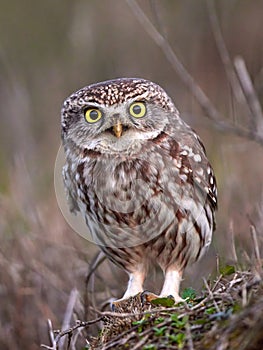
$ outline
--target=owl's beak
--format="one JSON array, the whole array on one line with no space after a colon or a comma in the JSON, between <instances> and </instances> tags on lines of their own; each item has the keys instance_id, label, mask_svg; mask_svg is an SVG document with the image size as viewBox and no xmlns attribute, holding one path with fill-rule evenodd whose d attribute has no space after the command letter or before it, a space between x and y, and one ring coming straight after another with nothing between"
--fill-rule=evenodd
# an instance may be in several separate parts
<instances>
[{"instance_id":1,"label":"owl's beak","mask_svg":"<svg viewBox=\"0 0 263 350\"><path fill-rule=\"evenodd\" d=\"M118 139L122 134L123 129L122 124L118 121L113 127L114 134L115 134Z\"/></svg>"}]
</instances>

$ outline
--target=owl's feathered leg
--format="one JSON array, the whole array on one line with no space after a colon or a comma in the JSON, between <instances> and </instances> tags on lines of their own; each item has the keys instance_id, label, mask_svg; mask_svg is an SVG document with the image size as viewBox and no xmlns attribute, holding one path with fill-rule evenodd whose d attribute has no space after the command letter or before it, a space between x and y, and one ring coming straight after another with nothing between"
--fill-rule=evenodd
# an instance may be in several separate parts
<instances>
[{"instance_id":1,"label":"owl's feathered leg","mask_svg":"<svg viewBox=\"0 0 263 350\"><path fill-rule=\"evenodd\" d=\"M135 295L143 291L143 285L146 275L146 273L144 269L139 269L131 273L129 273L129 280L128 284L127 289L122 299L125 299Z\"/></svg>"},{"instance_id":2,"label":"owl's feathered leg","mask_svg":"<svg viewBox=\"0 0 263 350\"><path fill-rule=\"evenodd\" d=\"M161 293L160 294L161 297L166 297L170 295L175 299L175 302L180 302L183 300L179 295L180 281L181 283L182 277L182 271L178 271L178 269L173 266L170 266L165 272L165 277L164 282Z\"/></svg>"},{"instance_id":3,"label":"owl's feathered leg","mask_svg":"<svg viewBox=\"0 0 263 350\"><path fill-rule=\"evenodd\" d=\"M178 268L173 267L175 266L170 266L170 267L164 270L165 276L163 287L161 292L159 296L153 293L146 291L142 292L141 299L143 304L146 302L150 302L155 299L162 298L172 297L176 303L182 302L183 300L179 295L180 281L181 283L182 276L182 272L178 271Z\"/></svg>"},{"instance_id":4,"label":"owl's feathered leg","mask_svg":"<svg viewBox=\"0 0 263 350\"><path fill-rule=\"evenodd\" d=\"M143 285L146 275L146 271L144 267L140 266L135 271L127 273L129 274L129 280L128 284L127 289L122 298L117 300L113 301L111 305L112 309L115 310L119 308L123 301L142 292L143 292Z\"/></svg>"}]
</instances>

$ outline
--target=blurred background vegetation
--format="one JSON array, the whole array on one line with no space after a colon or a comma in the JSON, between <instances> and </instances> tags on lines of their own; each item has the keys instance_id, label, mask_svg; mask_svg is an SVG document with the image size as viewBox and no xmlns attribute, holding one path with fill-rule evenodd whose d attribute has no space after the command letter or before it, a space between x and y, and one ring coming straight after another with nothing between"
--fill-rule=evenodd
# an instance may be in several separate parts
<instances>
[{"instance_id":1,"label":"blurred background vegetation","mask_svg":"<svg viewBox=\"0 0 263 350\"><path fill-rule=\"evenodd\" d=\"M76 317L84 318L83 299L87 270L98 248L75 233L66 223L57 205L53 185L53 173L56 156L60 143L60 109L63 101L70 93L90 83L120 77L141 77L155 81L165 88L180 110L184 119L199 133L206 146L209 157L217 175L219 191L219 209L217 215L217 229L210 252L197 266L189 269L184 284L200 288L202 275L208 277L215 269L217 253L222 261L235 261L231 241L234 236L239 260L245 265L253 253L250 231L251 222L255 225L259 239L262 244L263 210L263 149L252 140L237 137L230 133L216 130L213 122L205 117L201 109L179 78L160 50L148 35L124 0L82 0L8 1L0 0L0 193L0 349L38 349L40 343L48 343L46 320L50 317L55 328L61 327L71 291L77 288L79 296L76 306ZM138 2L156 26L160 28L183 63L227 120L235 121L239 125L247 125L246 114L237 106L216 47L208 16L206 2L202 0L166 0L158 1L142 0ZM231 57L242 55L262 105L263 99L263 33L262 28L263 2L259 0L218 0L216 6L223 36ZM121 296L126 284L126 275L105 261L97 273L93 287L96 298L100 303L111 296Z\"/></svg>"}]
</instances>

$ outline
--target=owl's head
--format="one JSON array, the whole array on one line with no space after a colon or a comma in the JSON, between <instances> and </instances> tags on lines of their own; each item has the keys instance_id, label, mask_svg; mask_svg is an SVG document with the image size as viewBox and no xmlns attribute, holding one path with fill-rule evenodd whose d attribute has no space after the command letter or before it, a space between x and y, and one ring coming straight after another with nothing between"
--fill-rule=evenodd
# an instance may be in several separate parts
<instances>
[{"instance_id":1,"label":"owl's head","mask_svg":"<svg viewBox=\"0 0 263 350\"><path fill-rule=\"evenodd\" d=\"M134 78L123 78L90 85L74 93L65 100L62 111L62 139L65 145L71 149L81 150L85 149L97 152L104 153L128 152L128 151L139 147L142 142L153 139L163 132L168 124L171 115L177 116L177 111L172 101L163 89L158 85L146 80Z\"/></svg>"}]
</instances>

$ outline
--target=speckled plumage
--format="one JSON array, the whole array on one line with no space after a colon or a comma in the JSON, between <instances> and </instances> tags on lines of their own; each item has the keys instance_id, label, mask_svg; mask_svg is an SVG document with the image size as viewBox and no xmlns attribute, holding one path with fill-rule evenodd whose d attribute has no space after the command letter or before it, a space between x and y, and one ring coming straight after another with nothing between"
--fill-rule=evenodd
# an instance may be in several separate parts
<instances>
[{"instance_id":1,"label":"speckled plumage","mask_svg":"<svg viewBox=\"0 0 263 350\"><path fill-rule=\"evenodd\" d=\"M179 301L179 287L181 276L186 265L198 260L210 245L212 234L215 227L214 214L217 204L216 183L212 168L207 159L204 147L195 132L181 119L177 110L170 98L160 86L149 81L141 79L124 78L104 82L88 86L78 91L65 100L62 112L62 138L66 156L66 162L63 173L71 210L81 212L95 241L112 261L121 266L130 274L130 280L124 299L143 290L143 283L150 263L158 263L164 271L165 279L161 295L172 295ZM99 111L101 118L96 122L88 123L84 116L88 108ZM132 116L131 107L134 103L139 109L143 105L146 111L143 117ZM116 131L116 124L121 126L120 136Z\"/></svg>"}]
</instances>

